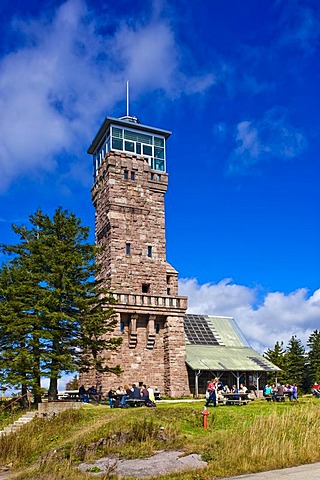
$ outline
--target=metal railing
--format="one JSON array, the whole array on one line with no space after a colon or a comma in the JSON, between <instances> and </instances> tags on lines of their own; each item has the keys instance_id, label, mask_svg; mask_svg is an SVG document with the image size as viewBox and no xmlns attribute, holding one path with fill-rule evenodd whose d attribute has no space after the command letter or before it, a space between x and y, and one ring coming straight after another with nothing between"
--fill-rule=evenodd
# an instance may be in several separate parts
<instances>
[{"instance_id":1,"label":"metal railing","mask_svg":"<svg viewBox=\"0 0 320 480\"><path fill-rule=\"evenodd\" d=\"M7 405L3 406L5 407L1 409L0 412L1 413L10 407L11 409L11 420L13 424L14 408L14 404L20 401L25 397L26 397L28 406L27 409L29 412L31 409L31 394L29 391L25 393L25 394L18 397L13 400Z\"/></svg>"}]
</instances>

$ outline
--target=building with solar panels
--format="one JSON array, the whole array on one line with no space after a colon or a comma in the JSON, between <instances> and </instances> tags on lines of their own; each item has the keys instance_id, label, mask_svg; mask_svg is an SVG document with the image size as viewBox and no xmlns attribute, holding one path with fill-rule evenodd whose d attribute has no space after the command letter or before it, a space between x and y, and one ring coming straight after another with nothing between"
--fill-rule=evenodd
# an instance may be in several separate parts
<instances>
[{"instance_id":1,"label":"building with solar panels","mask_svg":"<svg viewBox=\"0 0 320 480\"><path fill-rule=\"evenodd\" d=\"M116 301L117 328L112 334L123 339L121 348L117 352L107 351L102 355L109 366L120 365L123 371L119 378L108 372L103 375L93 372L81 374L80 382L87 386L96 385L106 392L111 388L121 384L144 383L158 388L165 394L172 397L203 393L208 379L213 376L219 376L227 383L251 382L258 386L266 372L277 369L248 345L233 319L224 317L196 315L187 315L187 298L178 294L178 272L167 262L166 255L164 198L168 184L166 144L171 132L161 129L141 124L138 119L128 115L121 118L106 117L87 151L93 158L93 177L92 199L95 210L95 229L96 243L101 248L98 260L102 267L98 278L111 293Z\"/></svg>"},{"instance_id":2,"label":"building with solar panels","mask_svg":"<svg viewBox=\"0 0 320 480\"><path fill-rule=\"evenodd\" d=\"M208 380L213 377L219 377L222 383L229 386L235 384L238 388L241 383L258 391L266 382L266 373L281 370L249 346L233 317L187 314L184 322L186 346L186 361L188 373L190 392L196 396L205 392Z\"/></svg>"}]
</instances>

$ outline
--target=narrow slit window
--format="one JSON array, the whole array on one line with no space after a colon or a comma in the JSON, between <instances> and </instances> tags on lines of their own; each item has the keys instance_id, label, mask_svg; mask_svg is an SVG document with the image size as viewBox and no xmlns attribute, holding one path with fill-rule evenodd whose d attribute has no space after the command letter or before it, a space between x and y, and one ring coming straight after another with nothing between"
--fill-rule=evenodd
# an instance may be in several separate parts
<instances>
[{"instance_id":1,"label":"narrow slit window","mask_svg":"<svg viewBox=\"0 0 320 480\"><path fill-rule=\"evenodd\" d=\"M126 180L128 180L128 170L124 170L123 173L123 178Z\"/></svg>"},{"instance_id":2,"label":"narrow slit window","mask_svg":"<svg viewBox=\"0 0 320 480\"><path fill-rule=\"evenodd\" d=\"M151 258L152 256L152 246L148 246L147 251L147 256Z\"/></svg>"},{"instance_id":3,"label":"narrow slit window","mask_svg":"<svg viewBox=\"0 0 320 480\"><path fill-rule=\"evenodd\" d=\"M130 243L126 243L126 255L130 255L131 251L131 245Z\"/></svg>"},{"instance_id":4,"label":"narrow slit window","mask_svg":"<svg viewBox=\"0 0 320 480\"><path fill-rule=\"evenodd\" d=\"M133 171L131 171L131 180L135 180L135 172Z\"/></svg>"}]
</instances>

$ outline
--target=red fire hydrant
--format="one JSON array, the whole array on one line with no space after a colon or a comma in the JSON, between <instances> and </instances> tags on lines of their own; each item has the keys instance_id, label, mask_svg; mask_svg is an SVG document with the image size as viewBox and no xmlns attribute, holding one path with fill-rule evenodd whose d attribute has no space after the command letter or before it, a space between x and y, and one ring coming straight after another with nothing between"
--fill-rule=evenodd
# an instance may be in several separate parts
<instances>
[{"instance_id":1,"label":"red fire hydrant","mask_svg":"<svg viewBox=\"0 0 320 480\"><path fill-rule=\"evenodd\" d=\"M203 428L207 429L208 427L208 421L207 423L209 412L206 406L205 405L203 412L202 411L203 421Z\"/></svg>"}]
</instances>

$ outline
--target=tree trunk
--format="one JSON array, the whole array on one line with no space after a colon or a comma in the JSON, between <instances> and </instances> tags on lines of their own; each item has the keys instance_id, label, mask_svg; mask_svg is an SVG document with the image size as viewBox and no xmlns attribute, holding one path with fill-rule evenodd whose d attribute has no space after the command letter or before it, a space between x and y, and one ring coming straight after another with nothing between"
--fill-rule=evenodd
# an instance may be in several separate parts
<instances>
[{"instance_id":1,"label":"tree trunk","mask_svg":"<svg viewBox=\"0 0 320 480\"><path fill-rule=\"evenodd\" d=\"M58 400L58 378L53 376L51 376L50 379L49 389L48 396L49 400Z\"/></svg>"}]
</instances>

